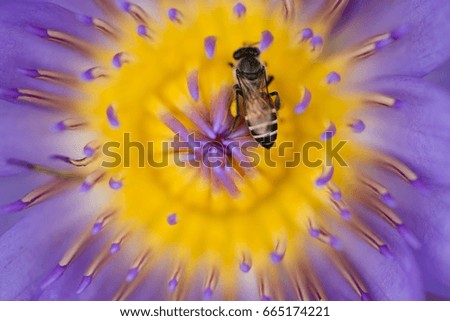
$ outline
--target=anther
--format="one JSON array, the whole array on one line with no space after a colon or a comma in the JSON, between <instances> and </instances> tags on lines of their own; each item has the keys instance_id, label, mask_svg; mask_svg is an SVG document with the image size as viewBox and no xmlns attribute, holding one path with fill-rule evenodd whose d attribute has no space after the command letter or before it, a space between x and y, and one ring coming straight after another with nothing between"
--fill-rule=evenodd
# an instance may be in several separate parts
<instances>
[{"instance_id":1,"label":"anther","mask_svg":"<svg viewBox=\"0 0 450 321\"><path fill-rule=\"evenodd\" d=\"M84 81L88 82L101 78L108 77L108 75L105 69L101 67L94 67L92 68L91 68L82 73L81 78Z\"/></svg>"},{"instance_id":2,"label":"anther","mask_svg":"<svg viewBox=\"0 0 450 321\"><path fill-rule=\"evenodd\" d=\"M6 205L0 207L0 213L4 213L6 214L19 212L25 209L42 202L43 201L48 199L52 196L65 190L68 186L67 182L63 180L59 179L55 179L49 183L35 189L23 197L21 199Z\"/></svg>"},{"instance_id":3,"label":"anther","mask_svg":"<svg viewBox=\"0 0 450 321\"><path fill-rule=\"evenodd\" d=\"M112 62L113 66L117 68L121 68L124 64L129 63L130 63L132 58L130 54L125 52L119 52L121 53L117 53L113 58Z\"/></svg>"},{"instance_id":4,"label":"anther","mask_svg":"<svg viewBox=\"0 0 450 321\"><path fill-rule=\"evenodd\" d=\"M122 10L130 14L130 15L137 23L141 24L146 25L148 20L149 20L148 15L144 9L138 5L127 1L121 1L120 5Z\"/></svg>"},{"instance_id":5,"label":"anther","mask_svg":"<svg viewBox=\"0 0 450 321\"><path fill-rule=\"evenodd\" d=\"M83 148L83 152L86 157L93 157L101 146L100 142L96 140L90 142Z\"/></svg>"},{"instance_id":6,"label":"anther","mask_svg":"<svg viewBox=\"0 0 450 321\"><path fill-rule=\"evenodd\" d=\"M313 36L310 41L311 47L312 47L312 51L317 51L321 49L322 49L323 45L323 38L320 36Z\"/></svg>"},{"instance_id":7,"label":"anther","mask_svg":"<svg viewBox=\"0 0 450 321\"><path fill-rule=\"evenodd\" d=\"M304 112L310 104L311 102L312 96L310 91L305 87L304 90L303 96L300 102L295 106L294 110L296 114L300 114Z\"/></svg>"},{"instance_id":8,"label":"anther","mask_svg":"<svg viewBox=\"0 0 450 321\"><path fill-rule=\"evenodd\" d=\"M325 186L332 178L334 173L334 166L332 165L330 166L323 166L322 173L318 179L316 179L315 184L315 185L317 188L321 188Z\"/></svg>"},{"instance_id":9,"label":"anther","mask_svg":"<svg viewBox=\"0 0 450 321\"><path fill-rule=\"evenodd\" d=\"M50 93L46 93L41 91L30 89L15 88L11 89L6 89L0 88L0 99L9 100L14 100L26 103L37 106L42 106L42 107L55 109L70 108L74 104L67 101L68 100Z\"/></svg>"},{"instance_id":10,"label":"anther","mask_svg":"<svg viewBox=\"0 0 450 321\"><path fill-rule=\"evenodd\" d=\"M172 226L177 224L178 222L177 214L173 213L167 216L167 223Z\"/></svg>"},{"instance_id":11,"label":"anther","mask_svg":"<svg viewBox=\"0 0 450 321\"><path fill-rule=\"evenodd\" d=\"M168 283L168 288L170 292L174 292L178 286L180 278L182 272L182 268L180 267L178 267L174 273L173 273L171 278Z\"/></svg>"},{"instance_id":12,"label":"anther","mask_svg":"<svg viewBox=\"0 0 450 321\"><path fill-rule=\"evenodd\" d=\"M203 289L203 296L204 300L208 300L211 299L214 293L214 291L217 285L218 280L217 271L213 270L209 273L209 274L205 280L205 283Z\"/></svg>"},{"instance_id":13,"label":"anther","mask_svg":"<svg viewBox=\"0 0 450 321\"><path fill-rule=\"evenodd\" d=\"M335 236L328 232L325 228L321 227L314 227L311 221L309 221L309 229L310 235L314 238L315 238L324 243L325 243L338 250L342 249L342 245L340 240Z\"/></svg>"},{"instance_id":14,"label":"anther","mask_svg":"<svg viewBox=\"0 0 450 321\"><path fill-rule=\"evenodd\" d=\"M365 123L361 120L354 120L353 122L349 124L349 127L356 133L360 133L364 131L366 127Z\"/></svg>"},{"instance_id":15,"label":"anther","mask_svg":"<svg viewBox=\"0 0 450 321\"><path fill-rule=\"evenodd\" d=\"M352 217L351 212L347 205L342 199L339 201L332 199L331 202L334 208L342 218L346 221L350 221L351 217Z\"/></svg>"},{"instance_id":16,"label":"anther","mask_svg":"<svg viewBox=\"0 0 450 321\"><path fill-rule=\"evenodd\" d=\"M113 105L109 105L106 112L107 118L109 123L112 128L116 129L120 127L120 123L118 117L117 112L114 106Z\"/></svg>"},{"instance_id":17,"label":"anther","mask_svg":"<svg viewBox=\"0 0 450 321\"><path fill-rule=\"evenodd\" d=\"M274 250L270 254L270 258L272 262L272 263L277 264L281 263L285 255L286 251L286 246L285 242L279 241L278 241Z\"/></svg>"},{"instance_id":18,"label":"anther","mask_svg":"<svg viewBox=\"0 0 450 321\"><path fill-rule=\"evenodd\" d=\"M321 140L326 141L330 139L335 136L337 130L335 124L331 121L330 121L328 126L326 130L320 135Z\"/></svg>"},{"instance_id":19,"label":"anther","mask_svg":"<svg viewBox=\"0 0 450 321\"><path fill-rule=\"evenodd\" d=\"M59 122L51 126L50 130L54 132L60 132L68 130L74 130L85 127L87 124L87 122L83 120L77 119L68 119Z\"/></svg>"},{"instance_id":20,"label":"anther","mask_svg":"<svg viewBox=\"0 0 450 321\"><path fill-rule=\"evenodd\" d=\"M198 70L194 70L190 72L187 77L187 84L190 96L196 101L198 101L200 97L199 89L199 85Z\"/></svg>"},{"instance_id":21,"label":"anther","mask_svg":"<svg viewBox=\"0 0 450 321\"><path fill-rule=\"evenodd\" d=\"M233 11L235 15L239 18L243 17L246 13L247 9L246 9L245 5L239 2L233 7Z\"/></svg>"},{"instance_id":22,"label":"anther","mask_svg":"<svg viewBox=\"0 0 450 321\"><path fill-rule=\"evenodd\" d=\"M91 55L94 47L88 43L76 37L63 32L42 28L34 26L29 26L28 28L32 33L41 38L47 39L54 42L64 45L68 47L76 50L86 55Z\"/></svg>"},{"instance_id":23,"label":"anther","mask_svg":"<svg viewBox=\"0 0 450 321\"><path fill-rule=\"evenodd\" d=\"M261 52L266 50L270 47L274 40L274 37L270 31L266 30L264 31L263 31L261 35L260 48L259 48Z\"/></svg>"},{"instance_id":24,"label":"anther","mask_svg":"<svg viewBox=\"0 0 450 321\"><path fill-rule=\"evenodd\" d=\"M147 26L143 25L138 25L137 30L137 34L143 38L152 39L150 35L150 30Z\"/></svg>"},{"instance_id":25,"label":"anther","mask_svg":"<svg viewBox=\"0 0 450 321\"><path fill-rule=\"evenodd\" d=\"M130 268L126 277L126 282L130 283L135 280L139 273L147 263L149 259L149 252L144 252L146 253L141 254L135 261Z\"/></svg>"},{"instance_id":26,"label":"anther","mask_svg":"<svg viewBox=\"0 0 450 321\"><path fill-rule=\"evenodd\" d=\"M206 38L205 37L204 44L205 52L208 59L212 59L213 58L215 53L216 47L217 38L214 36L210 36Z\"/></svg>"},{"instance_id":27,"label":"anther","mask_svg":"<svg viewBox=\"0 0 450 321\"><path fill-rule=\"evenodd\" d=\"M333 71L328 74L326 80L328 84L336 84L340 82L341 81L341 77L339 73Z\"/></svg>"},{"instance_id":28,"label":"anther","mask_svg":"<svg viewBox=\"0 0 450 321\"><path fill-rule=\"evenodd\" d=\"M173 22L181 23L181 20L182 14L178 9L174 8L170 8L168 11L168 15L169 19Z\"/></svg>"},{"instance_id":29,"label":"anther","mask_svg":"<svg viewBox=\"0 0 450 321\"><path fill-rule=\"evenodd\" d=\"M47 287L59 279L64 273L67 269L68 265L62 266L58 264L57 265L49 274L45 279L42 284L41 287L42 290L46 289Z\"/></svg>"},{"instance_id":30,"label":"anther","mask_svg":"<svg viewBox=\"0 0 450 321\"><path fill-rule=\"evenodd\" d=\"M301 41L304 42L311 39L314 35L313 30L309 28L304 28L300 33L302 38Z\"/></svg>"},{"instance_id":31,"label":"anther","mask_svg":"<svg viewBox=\"0 0 450 321\"><path fill-rule=\"evenodd\" d=\"M69 86L73 85L79 80L74 77L65 74L60 72L53 71L41 69L30 69L18 68L17 71L25 76L36 79L43 80L54 83L63 84Z\"/></svg>"},{"instance_id":32,"label":"anther","mask_svg":"<svg viewBox=\"0 0 450 321\"><path fill-rule=\"evenodd\" d=\"M123 179L122 175L114 175L114 176L110 178L109 183L110 188L114 190L120 190L123 186Z\"/></svg>"},{"instance_id":33,"label":"anther","mask_svg":"<svg viewBox=\"0 0 450 321\"><path fill-rule=\"evenodd\" d=\"M328 190L333 200L339 202L342 200L342 193L338 186L332 181L330 181L327 185Z\"/></svg>"},{"instance_id":34,"label":"anther","mask_svg":"<svg viewBox=\"0 0 450 321\"><path fill-rule=\"evenodd\" d=\"M250 256L246 254L243 254L242 257L239 267L242 272L244 273L248 273L250 270L252 266L252 261Z\"/></svg>"},{"instance_id":35,"label":"anther","mask_svg":"<svg viewBox=\"0 0 450 321\"><path fill-rule=\"evenodd\" d=\"M387 188L378 182L368 177L362 176L360 179L361 183L365 186L380 199L383 203L391 208L395 208L396 206L396 202L395 200L389 192Z\"/></svg>"},{"instance_id":36,"label":"anther","mask_svg":"<svg viewBox=\"0 0 450 321\"><path fill-rule=\"evenodd\" d=\"M87 192L91 190L94 186L96 184L104 177L105 172L101 170L97 170L87 176L85 180L82 184L80 188L80 191L83 192Z\"/></svg>"},{"instance_id":37,"label":"anther","mask_svg":"<svg viewBox=\"0 0 450 321\"><path fill-rule=\"evenodd\" d=\"M88 26L92 26L93 27L99 31L109 36L115 37L115 31L113 27L105 21L101 19L92 17L90 16L82 15L78 15L78 19L84 24Z\"/></svg>"},{"instance_id":38,"label":"anther","mask_svg":"<svg viewBox=\"0 0 450 321\"><path fill-rule=\"evenodd\" d=\"M115 213L116 212L111 211L107 211L98 217L96 221L93 225L91 231L91 233L92 235L96 235L100 233L104 228L110 222L113 217Z\"/></svg>"}]
</instances>

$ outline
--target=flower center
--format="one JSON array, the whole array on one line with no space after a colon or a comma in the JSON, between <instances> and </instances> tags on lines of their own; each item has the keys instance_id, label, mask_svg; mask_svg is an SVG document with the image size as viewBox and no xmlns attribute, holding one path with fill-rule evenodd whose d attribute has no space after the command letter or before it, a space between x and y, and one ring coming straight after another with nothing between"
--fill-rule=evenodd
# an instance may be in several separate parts
<instances>
[{"instance_id":1,"label":"flower center","mask_svg":"<svg viewBox=\"0 0 450 321\"><path fill-rule=\"evenodd\" d=\"M200 268L221 266L221 276L235 278L236 266L248 271L252 264L265 271L265 266L278 263L283 259L296 260L298 249L314 214L323 204L334 171L332 162L325 163L325 143L336 134L336 126L345 125L345 114L349 109L349 100L336 94L335 87L345 70L345 60L323 61L317 59L325 40L311 28L290 23L281 7L272 8L258 2L248 3L217 2L199 10L199 2L194 2L176 7L162 6L160 16L151 17L137 5L125 4L122 8L133 18L123 22L122 32L126 33L120 43L121 51L109 59L113 68L109 70L97 68L87 70L83 75L86 80L97 80L86 89L96 94L91 108L107 143L115 142L113 149L109 144L106 154L121 162L116 164L104 160L108 175L115 177L110 184L113 188L120 186L120 192L114 202L125 222L133 221L145 232L149 246L159 256L173 248L173 274L182 266ZM263 89L279 92L281 107L278 113L278 136L276 145L270 151L251 143L247 148L242 144L254 142L248 131L248 125L243 120L232 130L236 105L232 88L237 81L234 72L237 62L233 60L233 53L244 46L255 46L261 51L260 61L267 73L266 77L275 79ZM191 134L196 147L174 148L174 142L187 143ZM298 160L299 155L315 161L313 165ZM310 142L315 142L315 148L304 150ZM237 143L235 150L228 146L233 142ZM285 254L288 245L294 247ZM255 88L259 95L262 88Z\"/></svg>"},{"instance_id":2,"label":"flower center","mask_svg":"<svg viewBox=\"0 0 450 321\"><path fill-rule=\"evenodd\" d=\"M364 101L395 108L400 102L382 95L365 94L361 96L345 93L342 81L347 75L353 61L369 56L401 37L401 29L376 36L353 51L328 58L322 52L330 27L345 5L345 1L326 6L315 19L302 23L292 17L294 1L282 1L272 6L263 1L191 1L187 2L165 2L147 12L135 4L123 1L118 12L106 4L114 16L118 28L98 18L80 16L81 22L94 27L112 39L110 48L90 48L100 63L81 73L81 91L91 96L78 105L78 116L86 120L69 119L56 124L56 131L76 129L87 124L98 133L98 138L84 147L85 159L76 160L60 156L54 158L83 169L70 176L20 161L16 163L57 177L56 183L36 190L7 207L7 212L20 210L47 198L54 189L83 177L80 189L84 193L106 182L114 193L108 205L89 231L75 243L46 281L46 285L56 280L91 240L111 221L117 231L110 248L100 254L87 269L79 290L83 292L111 255L118 252L133 232L139 236L138 246L140 250L116 298L124 298L136 285L135 280L152 269L152 258L161 261L166 267L168 291L179 298L202 277L203 295L208 299L219 286L227 298L236 298L236 281L249 271L256 276L261 299L281 298L272 271L282 262L300 298L323 298L324 294L305 256L307 238L313 237L337 249L341 246L339 239L331 232L330 223L338 217L350 220L352 210L341 191L353 181L360 182L361 191L355 192L389 223L406 235L402 222L391 209L393 200L386 188L347 164L359 156L360 146L346 146L344 142L365 129L364 122L350 115ZM267 103L277 125L277 142L270 150L257 143L265 122L249 122L250 117L261 112L261 100ZM48 105L59 105L53 97L28 89L14 89L0 92L4 99ZM417 176L398 160L367 151L367 160L383 165L410 183L417 182ZM361 298L367 298L365 286L350 267L333 252L330 256L341 273ZM361 221L353 219L351 228L382 254L389 254L386 243ZM34 27L31 31L38 36L77 49L84 49L84 44L66 33ZM258 48L259 55L245 66L232 55L242 47ZM27 76L40 79L61 80L61 74L42 70L25 70Z\"/></svg>"}]
</instances>

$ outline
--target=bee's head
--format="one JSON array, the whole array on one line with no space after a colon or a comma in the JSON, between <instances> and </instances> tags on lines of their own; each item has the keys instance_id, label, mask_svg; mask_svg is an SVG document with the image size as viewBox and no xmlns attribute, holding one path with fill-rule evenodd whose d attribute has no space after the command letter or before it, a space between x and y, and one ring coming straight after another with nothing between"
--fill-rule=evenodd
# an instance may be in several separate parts
<instances>
[{"instance_id":1,"label":"bee's head","mask_svg":"<svg viewBox=\"0 0 450 321\"><path fill-rule=\"evenodd\" d=\"M237 50L233 53L233 57L235 60L239 60L246 57L253 57L255 58L259 56L260 55L260 51L259 49L255 47L250 46L248 47L243 47Z\"/></svg>"}]
</instances>

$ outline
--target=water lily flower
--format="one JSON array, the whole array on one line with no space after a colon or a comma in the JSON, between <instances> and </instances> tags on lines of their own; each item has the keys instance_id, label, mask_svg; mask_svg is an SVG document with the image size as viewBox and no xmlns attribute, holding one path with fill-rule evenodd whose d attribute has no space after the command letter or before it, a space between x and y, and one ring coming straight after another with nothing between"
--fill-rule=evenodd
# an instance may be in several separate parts
<instances>
[{"instance_id":1,"label":"water lily flower","mask_svg":"<svg viewBox=\"0 0 450 321\"><path fill-rule=\"evenodd\" d=\"M0 6L0 299L6 300L298 300L418 300L450 297L449 211L450 104L448 61L450 57L450 2L442 0L270 0L172 1L144 0L3 0ZM271 129L277 138L271 149L262 147L254 140L267 134L266 123L248 123L244 117L261 98L272 110ZM236 78L240 60L232 55L241 47L252 47L256 53L247 67L257 71L260 86L242 84L242 77L253 79L247 69Z\"/></svg>"}]
</instances>

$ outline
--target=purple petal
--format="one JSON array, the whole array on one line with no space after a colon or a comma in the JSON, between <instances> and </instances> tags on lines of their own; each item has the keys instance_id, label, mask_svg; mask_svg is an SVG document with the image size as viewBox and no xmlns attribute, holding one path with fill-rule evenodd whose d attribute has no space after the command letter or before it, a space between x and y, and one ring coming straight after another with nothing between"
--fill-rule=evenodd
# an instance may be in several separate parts
<instances>
[{"instance_id":1,"label":"purple petal","mask_svg":"<svg viewBox=\"0 0 450 321\"><path fill-rule=\"evenodd\" d=\"M355 74L363 77L394 74L413 75L422 76L434 69L450 57L450 41L448 35L450 31L448 20L450 13L450 2L439 0L422 1L418 0L403 0L392 2L388 0L373 1L369 0L361 0L359 4L353 6L348 17L348 21L339 31L333 39L343 47L347 48L378 34L392 31L392 39L398 39L370 58L362 62L359 67L355 70Z\"/></svg>"}]
</instances>

